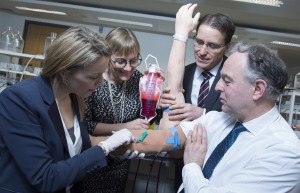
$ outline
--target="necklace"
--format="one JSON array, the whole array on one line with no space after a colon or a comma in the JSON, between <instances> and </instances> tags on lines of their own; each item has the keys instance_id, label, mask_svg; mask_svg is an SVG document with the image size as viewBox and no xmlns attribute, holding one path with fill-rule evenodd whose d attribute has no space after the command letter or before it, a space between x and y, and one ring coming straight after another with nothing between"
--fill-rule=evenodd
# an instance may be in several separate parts
<instances>
[{"instance_id":1,"label":"necklace","mask_svg":"<svg viewBox=\"0 0 300 193\"><path fill-rule=\"evenodd\" d=\"M114 119L114 123L122 123L123 121L124 112L125 98L126 85L126 81L124 81L122 89L121 97L120 100L115 102L113 99L113 93L111 83L109 79L110 78L107 78L109 91L111 104L113 109ZM120 105L121 111L121 115L120 120L118 120L118 116L117 116L118 114L116 110L116 105L117 107L118 103L121 103L121 107Z\"/></svg>"}]
</instances>

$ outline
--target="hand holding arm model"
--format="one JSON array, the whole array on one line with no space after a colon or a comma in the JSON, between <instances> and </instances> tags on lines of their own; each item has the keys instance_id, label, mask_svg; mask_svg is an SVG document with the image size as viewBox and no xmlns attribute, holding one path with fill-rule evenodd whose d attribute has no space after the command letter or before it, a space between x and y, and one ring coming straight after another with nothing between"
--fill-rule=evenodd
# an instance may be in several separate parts
<instances>
[{"instance_id":1,"label":"hand holding arm model","mask_svg":"<svg viewBox=\"0 0 300 193\"><path fill-rule=\"evenodd\" d=\"M197 106L193 104L187 103L177 103L177 104L169 106L170 111L168 114L170 122L171 121L192 121L198 118L203 115L204 111L204 109Z\"/></svg>"},{"instance_id":2,"label":"hand holding arm model","mask_svg":"<svg viewBox=\"0 0 300 193\"><path fill-rule=\"evenodd\" d=\"M149 122L143 119L139 118L136 119L131 121L130 121L126 123L125 122L125 127L130 130L139 130L137 129L145 130L149 128Z\"/></svg>"}]
</instances>

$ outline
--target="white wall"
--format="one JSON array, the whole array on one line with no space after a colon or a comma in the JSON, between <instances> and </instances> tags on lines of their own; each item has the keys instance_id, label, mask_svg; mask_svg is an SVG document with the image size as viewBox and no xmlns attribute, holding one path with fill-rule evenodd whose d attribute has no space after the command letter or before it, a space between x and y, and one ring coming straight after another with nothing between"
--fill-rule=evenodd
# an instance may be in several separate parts
<instances>
[{"instance_id":1,"label":"white wall","mask_svg":"<svg viewBox=\"0 0 300 193\"><path fill-rule=\"evenodd\" d=\"M141 47L141 54L143 59L142 63L138 69L143 72L145 70L145 66L144 61L149 53L153 55L153 56L157 57L160 67L166 72L166 67L167 65L168 59L173 37L170 35L164 35L149 33L138 31L134 31L140 43ZM90 28L96 31L99 31L99 26L76 23L66 22L53 20L49 20L37 18L19 16L4 12L0 11L0 33L6 30L7 26L11 26L15 34L19 30L22 35L25 23L25 19L26 20L41 22L63 25L72 26L82 25ZM191 39L188 43L188 52L186 58L186 64L194 62L193 47ZM113 28L104 27L102 34L105 35Z\"/></svg>"}]
</instances>

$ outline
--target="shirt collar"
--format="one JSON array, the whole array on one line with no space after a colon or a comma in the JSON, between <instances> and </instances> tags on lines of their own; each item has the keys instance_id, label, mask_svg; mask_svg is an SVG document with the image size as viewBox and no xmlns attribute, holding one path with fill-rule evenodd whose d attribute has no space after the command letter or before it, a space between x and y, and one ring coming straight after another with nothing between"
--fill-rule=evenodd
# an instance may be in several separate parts
<instances>
[{"instance_id":1,"label":"shirt collar","mask_svg":"<svg viewBox=\"0 0 300 193\"><path fill-rule=\"evenodd\" d=\"M209 71L214 77L216 76L221 64L223 60L221 60L218 65L217 65ZM200 78L201 74L204 70L198 66L197 67L195 73L195 77L198 78Z\"/></svg>"},{"instance_id":2,"label":"shirt collar","mask_svg":"<svg viewBox=\"0 0 300 193\"><path fill-rule=\"evenodd\" d=\"M264 130L263 127L271 125L278 117L279 115L276 104L274 107L264 114L254 119L244 123L243 124L247 129L250 132L254 135L256 135L260 132Z\"/></svg>"}]
</instances>

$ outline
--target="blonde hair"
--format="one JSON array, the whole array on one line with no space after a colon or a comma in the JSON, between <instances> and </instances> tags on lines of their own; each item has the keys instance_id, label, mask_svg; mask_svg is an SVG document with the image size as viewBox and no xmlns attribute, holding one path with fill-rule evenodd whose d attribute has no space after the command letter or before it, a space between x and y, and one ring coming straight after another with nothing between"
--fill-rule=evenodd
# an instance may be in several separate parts
<instances>
[{"instance_id":1,"label":"blonde hair","mask_svg":"<svg viewBox=\"0 0 300 193\"><path fill-rule=\"evenodd\" d=\"M112 50L112 53L115 54L123 55L127 56L130 54L136 54L136 55L140 54L140 45L135 35L129 28L121 27L117 27L109 32L106 37L106 39L110 45Z\"/></svg>"},{"instance_id":2,"label":"blonde hair","mask_svg":"<svg viewBox=\"0 0 300 193\"><path fill-rule=\"evenodd\" d=\"M40 76L46 77L52 80L56 79L60 83L62 83L61 72L78 70L84 68L98 59L102 57L110 57L111 53L111 50L109 45L102 35L92 30L81 26L76 27L71 27L66 31L57 39L53 42L47 51L45 59L43 65L43 69ZM84 111L86 106L83 98L76 95L80 111L81 118L83 117Z\"/></svg>"}]
</instances>

